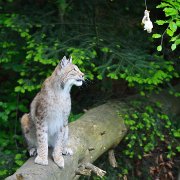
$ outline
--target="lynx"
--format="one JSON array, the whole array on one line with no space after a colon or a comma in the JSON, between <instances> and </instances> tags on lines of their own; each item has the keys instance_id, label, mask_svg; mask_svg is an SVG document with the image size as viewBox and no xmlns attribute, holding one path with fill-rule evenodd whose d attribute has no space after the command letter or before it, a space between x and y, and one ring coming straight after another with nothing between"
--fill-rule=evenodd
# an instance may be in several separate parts
<instances>
[{"instance_id":1,"label":"lynx","mask_svg":"<svg viewBox=\"0 0 180 180\"><path fill-rule=\"evenodd\" d=\"M44 82L40 91L35 97L32 102L30 106L30 113L23 116L21 120L21 124L24 135L27 142L30 156L34 156L37 155L35 159L35 163L43 165L48 165L48 146L53 147L53 151L52 155L55 163L61 168L64 168L64 163L63 154L68 155L72 155L73 153L71 149L66 147L68 139L68 119L71 109L71 103L70 90L73 85L81 86L84 80L84 75L79 69L76 65L72 64L72 58L68 59L65 56L57 66L51 76L47 78Z\"/></svg>"}]
</instances>

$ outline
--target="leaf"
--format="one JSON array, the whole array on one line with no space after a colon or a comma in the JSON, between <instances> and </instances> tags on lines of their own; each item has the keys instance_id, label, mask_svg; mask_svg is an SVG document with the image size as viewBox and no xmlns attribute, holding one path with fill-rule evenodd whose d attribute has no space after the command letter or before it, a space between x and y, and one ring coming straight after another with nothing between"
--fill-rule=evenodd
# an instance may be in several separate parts
<instances>
[{"instance_id":1,"label":"leaf","mask_svg":"<svg viewBox=\"0 0 180 180\"><path fill-rule=\"evenodd\" d=\"M18 87L15 87L15 92L20 92L21 91L21 87L20 86L16 86Z\"/></svg>"},{"instance_id":2,"label":"leaf","mask_svg":"<svg viewBox=\"0 0 180 180\"><path fill-rule=\"evenodd\" d=\"M15 163L20 166L22 166L24 162L21 160L15 160Z\"/></svg>"},{"instance_id":3,"label":"leaf","mask_svg":"<svg viewBox=\"0 0 180 180\"><path fill-rule=\"evenodd\" d=\"M140 93L141 96L145 96L145 94L142 90Z\"/></svg>"},{"instance_id":4,"label":"leaf","mask_svg":"<svg viewBox=\"0 0 180 180\"><path fill-rule=\"evenodd\" d=\"M162 46L160 44L157 48L157 51L162 51Z\"/></svg>"},{"instance_id":5,"label":"leaf","mask_svg":"<svg viewBox=\"0 0 180 180\"><path fill-rule=\"evenodd\" d=\"M168 6L172 6L170 4L163 2L157 6L155 7L158 8L163 8Z\"/></svg>"},{"instance_id":6,"label":"leaf","mask_svg":"<svg viewBox=\"0 0 180 180\"><path fill-rule=\"evenodd\" d=\"M19 79L18 82L19 84L23 84L24 80L23 79Z\"/></svg>"},{"instance_id":7,"label":"leaf","mask_svg":"<svg viewBox=\"0 0 180 180\"><path fill-rule=\"evenodd\" d=\"M101 51L105 53L108 53L109 52L109 48L108 47L105 47L101 48Z\"/></svg>"},{"instance_id":8,"label":"leaf","mask_svg":"<svg viewBox=\"0 0 180 180\"><path fill-rule=\"evenodd\" d=\"M171 16L179 14L178 13L178 11L176 9L172 8L164 8L164 10L162 11L164 11L166 16Z\"/></svg>"},{"instance_id":9,"label":"leaf","mask_svg":"<svg viewBox=\"0 0 180 180\"><path fill-rule=\"evenodd\" d=\"M172 37L174 33L172 33L174 32L169 29L166 30L168 31L166 31L169 36Z\"/></svg>"},{"instance_id":10,"label":"leaf","mask_svg":"<svg viewBox=\"0 0 180 180\"><path fill-rule=\"evenodd\" d=\"M104 79L103 78L101 74L100 74L96 77L100 80Z\"/></svg>"},{"instance_id":11,"label":"leaf","mask_svg":"<svg viewBox=\"0 0 180 180\"><path fill-rule=\"evenodd\" d=\"M163 25L168 22L165 21L163 20L156 20L156 23L159 25Z\"/></svg>"},{"instance_id":12,"label":"leaf","mask_svg":"<svg viewBox=\"0 0 180 180\"><path fill-rule=\"evenodd\" d=\"M171 50L174 51L176 48L176 44L172 44L171 46Z\"/></svg>"},{"instance_id":13,"label":"leaf","mask_svg":"<svg viewBox=\"0 0 180 180\"><path fill-rule=\"evenodd\" d=\"M176 149L179 153L180 151L180 146L177 146Z\"/></svg>"},{"instance_id":14,"label":"leaf","mask_svg":"<svg viewBox=\"0 0 180 180\"><path fill-rule=\"evenodd\" d=\"M21 159L22 157L22 155L20 154L16 154L15 156L15 160Z\"/></svg>"},{"instance_id":15,"label":"leaf","mask_svg":"<svg viewBox=\"0 0 180 180\"><path fill-rule=\"evenodd\" d=\"M160 38L162 36L159 34L153 34L152 38Z\"/></svg>"},{"instance_id":16,"label":"leaf","mask_svg":"<svg viewBox=\"0 0 180 180\"><path fill-rule=\"evenodd\" d=\"M8 172L8 170L0 170L0 176L3 176L7 174Z\"/></svg>"},{"instance_id":17,"label":"leaf","mask_svg":"<svg viewBox=\"0 0 180 180\"><path fill-rule=\"evenodd\" d=\"M175 42L176 45L179 45L180 43L180 39L177 39Z\"/></svg>"},{"instance_id":18,"label":"leaf","mask_svg":"<svg viewBox=\"0 0 180 180\"><path fill-rule=\"evenodd\" d=\"M174 2L176 1L174 0L173 1L171 0L170 1L173 6L173 8L175 8L178 12L180 8L180 2L179 4L180 1L178 0L176 0L178 2Z\"/></svg>"},{"instance_id":19,"label":"leaf","mask_svg":"<svg viewBox=\"0 0 180 180\"><path fill-rule=\"evenodd\" d=\"M174 131L173 133L174 137L179 138L180 138L180 131L176 130L178 131Z\"/></svg>"},{"instance_id":20,"label":"leaf","mask_svg":"<svg viewBox=\"0 0 180 180\"><path fill-rule=\"evenodd\" d=\"M180 27L180 21L177 20L176 23L177 26Z\"/></svg>"},{"instance_id":21,"label":"leaf","mask_svg":"<svg viewBox=\"0 0 180 180\"><path fill-rule=\"evenodd\" d=\"M175 22L170 22L169 26L172 31L175 32L177 30L177 26Z\"/></svg>"},{"instance_id":22,"label":"leaf","mask_svg":"<svg viewBox=\"0 0 180 180\"><path fill-rule=\"evenodd\" d=\"M172 37L170 41L174 41L179 37L177 36L173 37Z\"/></svg>"}]
</instances>

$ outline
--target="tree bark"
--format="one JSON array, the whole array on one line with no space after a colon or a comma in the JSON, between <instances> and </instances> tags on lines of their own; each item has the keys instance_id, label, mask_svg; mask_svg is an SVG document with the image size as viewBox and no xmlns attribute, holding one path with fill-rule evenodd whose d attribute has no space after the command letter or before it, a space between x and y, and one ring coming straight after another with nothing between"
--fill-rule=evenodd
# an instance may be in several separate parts
<instances>
[{"instance_id":1,"label":"tree bark","mask_svg":"<svg viewBox=\"0 0 180 180\"><path fill-rule=\"evenodd\" d=\"M113 101L107 103L92 109L88 111L78 120L69 124L70 131L69 144L75 154L72 156L64 156L65 160L65 169L60 169L53 161L51 155L49 157L49 162L48 166L44 166L40 165L34 163L34 158L28 159L23 166L18 169L13 175L5 179L7 180L56 180L54 179L67 180L78 179L79 175L84 173L88 175L92 172L96 173L100 176L104 176L105 172L91 164L93 162L106 151L118 145L121 140L124 136L126 134L127 130L124 124L123 119L118 113L126 110L127 108L125 104L121 102Z\"/></svg>"}]
</instances>

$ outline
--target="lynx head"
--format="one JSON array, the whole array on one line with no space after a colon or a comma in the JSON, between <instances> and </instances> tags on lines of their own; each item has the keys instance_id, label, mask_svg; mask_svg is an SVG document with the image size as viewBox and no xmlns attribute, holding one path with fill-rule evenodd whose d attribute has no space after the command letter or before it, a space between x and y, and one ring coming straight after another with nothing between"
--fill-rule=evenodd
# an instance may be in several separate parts
<instances>
[{"instance_id":1,"label":"lynx head","mask_svg":"<svg viewBox=\"0 0 180 180\"><path fill-rule=\"evenodd\" d=\"M78 67L72 63L72 57L69 59L68 59L64 56L60 63L58 65L56 69L57 75L59 76L61 84L61 87L63 88L65 87L70 88L73 86L71 85L81 86L84 80L84 74L80 71Z\"/></svg>"}]
</instances>

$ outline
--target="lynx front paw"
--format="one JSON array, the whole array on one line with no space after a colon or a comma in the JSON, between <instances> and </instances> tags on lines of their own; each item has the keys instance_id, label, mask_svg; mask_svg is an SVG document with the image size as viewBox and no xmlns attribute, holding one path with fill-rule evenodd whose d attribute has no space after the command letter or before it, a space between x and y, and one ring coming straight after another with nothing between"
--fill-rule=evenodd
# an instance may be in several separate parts
<instances>
[{"instance_id":1,"label":"lynx front paw","mask_svg":"<svg viewBox=\"0 0 180 180\"><path fill-rule=\"evenodd\" d=\"M60 168L64 168L64 158L61 156L57 157L54 157L54 161Z\"/></svg>"},{"instance_id":2,"label":"lynx front paw","mask_svg":"<svg viewBox=\"0 0 180 180\"><path fill-rule=\"evenodd\" d=\"M39 156L36 157L34 162L37 164L44 165L48 165L48 159L47 158L43 158Z\"/></svg>"},{"instance_id":3,"label":"lynx front paw","mask_svg":"<svg viewBox=\"0 0 180 180\"><path fill-rule=\"evenodd\" d=\"M63 153L63 155L68 155L72 156L73 154L73 152L71 148L64 148Z\"/></svg>"}]
</instances>

